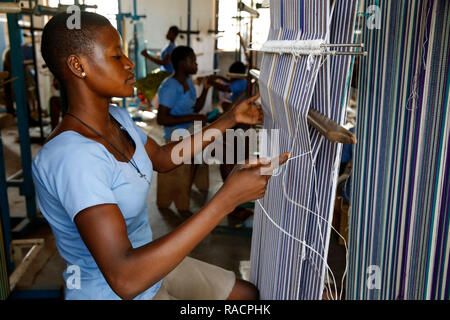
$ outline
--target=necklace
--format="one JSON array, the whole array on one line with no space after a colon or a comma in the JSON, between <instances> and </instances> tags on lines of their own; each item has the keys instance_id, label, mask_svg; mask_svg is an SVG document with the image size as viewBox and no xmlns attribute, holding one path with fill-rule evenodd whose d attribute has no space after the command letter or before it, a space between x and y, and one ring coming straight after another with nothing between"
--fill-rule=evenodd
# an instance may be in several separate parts
<instances>
[{"instance_id":1,"label":"necklace","mask_svg":"<svg viewBox=\"0 0 450 320\"><path fill-rule=\"evenodd\" d=\"M136 164L132 158L130 159L122 152L112 143L96 130L79 118L73 114L69 112L66 112L66 115L68 115L76 119L77 120L92 131L99 136L106 142L116 151L129 163L134 167L141 178L143 178L150 186L151 182L148 179L146 175L141 172ZM120 130L120 134L123 135L122 130Z\"/></svg>"}]
</instances>

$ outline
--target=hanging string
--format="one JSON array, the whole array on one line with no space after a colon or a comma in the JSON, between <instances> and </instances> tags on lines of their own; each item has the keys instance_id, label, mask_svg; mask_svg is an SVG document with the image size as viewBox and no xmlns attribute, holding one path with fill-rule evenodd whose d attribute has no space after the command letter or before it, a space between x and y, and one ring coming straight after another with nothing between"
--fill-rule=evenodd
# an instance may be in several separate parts
<instances>
[{"instance_id":1,"label":"hanging string","mask_svg":"<svg viewBox=\"0 0 450 320\"><path fill-rule=\"evenodd\" d=\"M339 296L339 299L342 299L343 289L343 284L347 271L348 249L345 238L334 228L330 222L315 212L290 198L287 193L285 180L287 171L285 168L282 180L284 197L291 203L301 208L307 212L322 220L343 240L346 253L346 264L344 273L341 282L341 288ZM277 224L270 217L265 209L259 200L257 200L258 204L259 204L271 223L273 223L280 231L304 245L319 256L324 261L327 268L327 272L330 272L333 279L335 296L331 295L333 299L337 300L337 293L336 280L333 272L323 257L314 249L308 245L306 245L306 242L298 239ZM286 167L290 161L310 154L310 159L312 164L314 179L315 182L317 182L317 177L315 165L312 157L311 144L310 138L308 141L310 145L310 150L304 153L289 158L285 164ZM321 63L317 69L315 75L311 77L310 81L308 82L307 86L310 90L312 81L317 75L320 69L329 57L328 55ZM296 123L295 137L297 137L301 114L299 113ZM318 223L319 232L321 237L322 247L324 247L324 241L322 231ZM291 148L291 155L294 149L297 139L294 138L293 144ZM273 177L279 176L283 170L284 165L277 174L272 176ZM317 183L315 184L315 190L316 200L318 199L317 188ZM331 291L328 280L328 287L326 287L326 291ZM316 201L316 211L318 206Z\"/></svg>"},{"instance_id":2,"label":"hanging string","mask_svg":"<svg viewBox=\"0 0 450 320\"><path fill-rule=\"evenodd\" d=\"M259 200L257 200L258 204L259 204L270 221L281 231L293 239L295 239L315 253L323 260L327 268L327 276L329 271L332 276L335 289L336 296L331 298L337 299L337 292L336 283L333 271L329 267L322 255L321 255L314 249L308 245L307 245L305 241L297 239L296 237L292 235L273 221L268 214L266 210L262 205ZM312 214L317 217L325 221L326 223L331 225L331 228L343 238L335 228L325 219L316 213L312 211L291 199L287 194L286 190L285 179L287 170L284 170L283 179L283 191L284 195L288 201ZM314 75L311 78L307 85L308 88L311 89L311 85L313 80L317 75L320 69L328 58L327 56L317 68ZM295 135L293 144L291 148L291 155L294 149L296 141L295 137L297 137L299 128L300 116L300 112L297 119ZM293 160L309 154L313 163L311 149L308 152L289 158L287 162L289 162ZM322 231L319 224L318 224L320 236L321 236L322 246L324 249L324 241ZM315 175L315 182L317 179L315 172L315 166L313 165L314 177ZM330 287L326 287L328 291L332 291ZM281 173L280 171L277 175L273 175L272 177L277 176ZM342 295L342 286L341 288L341 297ZM316 197L317 195L317 189L316 191ZM329 286L329 280L327 285ZM309 139L309 144L311 143ZM322 276L319 274L320 278ZM317 202L316 205L317 208Z\"/></svg>"},{"instance_id":3,"label":"hanging string","mask_svg":"<svg viewBox=\"0 0 450 320\"><path fill-rule=\"evenodd\" d=\"M329 236L329 230L335 231L344 241L347 262L348 248L344 237L333 227L329 218L321 216L321 205L326 207L323 213L328 215L329 201L327 197L319 204L318 190L323 188L334 189L333 185L321 187L318 177L322 180L326 179L321 172L317 174L315 159L323 144L327 146L321 153L328 152L328 145L322 142L324 137L319 137L313 155L312 138L309 133L305 111L299 109L296 117L294 133L289 126L291 140L283 140L283 144L290 144L291 157L273 176L273 186L281 185L280 191L273 189L270 193L272 197L263 204L262 200L256 200L269 223L255 219L255 230L261 233L266 232L265 237L255 240L255 245L260 246L251 251L259 253L252 257L252 271L258 271L256 281L263 285L262 290L273 296L285 296L297 289L297 299L302 292L307 297L325 290L328 297L334 299L342 298L343 284L347 271L347 264L341 282L341 293L338 292L336 278L326 260L325 254L327 250L325 235ZM290 8L283 8L287 3L274 0L272 25L274 33L269 37L279 40L284 37L291 38L292 34L287 36L278 18L285 22L287 31L299 29L292 21L299 21L302 26L299 30L305 33L297 35L297 39L317 39L324 38L326 42L330 40L331 19L335 11L341 13L357 8L352 3L348 5L342 1L334 1L325 28L323 24L324 18L319 14L317 23L307 20L305 30L302 24L303 16L283 17L283 15L290 14ZM285 64L287 60L273 54L264 54L262 63L260 84L267 92L261 96L268 101L272 117L269 121L269 127L272 121L276 127L278 121L286 121L282 114L278 115L275 111L274 103L281 97L286 104L286 93L283 82L273 78L279 71L281 64ZM290 81L307 82L301 88L301 95L297 94L295 99L299 99L302 107L306 106L301 102L312 100L312 85L316 83L317 75L330 56L309 57L305 60L295 53L290 63L294 63L293 69L297 68L296 64L301 62L300 69L307 69L309 74L293 79L293 74L289 72ZM308 179L307 191L299 194L296 190L293 200L287 192L287 173L292 161L307 156L309 160L311 173L307 174L304 169L300 169L301 177ZM281 266L274 262L274 257L280 262L286 261L285 256L299 249L302 251L294 257L294 261L308 262L307 267L302 264ZM272 267L279 269L273 281L283 282L287 285L276 289L263 278ZM286 205L302 209L305 214L294 214L300 212L294 208L285 208L294 212L292 216L289 211L284 214L278 210ZM294 234L292 228L301 220L303 228ZM331 170L331 175L335 176L337 160L327 170ZM330 91L325 89L328 108L330 108ZM289 183L293 182L296 184L301 181L289 174ZM311 289L299 287L305 282L313 284ZM296 242L301 246L292 245L285 241L285 237ZM278 241L278 249L272 245L273 240ZM274 226L277 232L273 233L268 226ZM294 149L301 143L300 152ZM308 204L303 206L300 202L307 200ZM268 265L260 265L260 261L266 261ZM296 285L291 281L295 279L299 279ZM297 165L292 172L298 172ZM315 10L323 10L320 5ZM319 279L315 280L316 271ZM310 227L318 229L310 231ZM284 236L280 238L278 231ZM289 113L287 119L290 125ZM281 175L281 180L275 179ZM287 275L281 275L284 270ZM310 214L313 219L309 220ZM325 30L325 34L320 33Z\"/></svg>"},{"instance_id":4,"label":"hanging string","mask_svg":"<svg viewBox=\"0 0 450 320\"><path fill-rule=\"evenodd\" d=\"M419 97L418 90L418 79L419 75L422 71L427 69L425 57L426 49L426 45L428 42L428 33L424 31L426 28L422 28L420 33L424 32L424 38L421 49L420 58L422 62L421 65L418 65L414 74L413 81L412 90L410 96L409 95L406 105L406 110L411 111L417 110L418 106L418 101ZM432 5L431 7L429 4L426 16L422 16L422 20L421 25L425 24L428 20ZM423 69L421 68L423 64Z\"/></svg>"}]
</instances>

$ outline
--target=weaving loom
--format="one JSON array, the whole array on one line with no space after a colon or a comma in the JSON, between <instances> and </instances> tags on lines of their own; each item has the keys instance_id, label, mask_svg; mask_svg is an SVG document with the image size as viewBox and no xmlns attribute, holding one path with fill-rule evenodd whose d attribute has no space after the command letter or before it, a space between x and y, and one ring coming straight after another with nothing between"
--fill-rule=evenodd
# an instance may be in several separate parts
<instances>
[{"instance_id":1,"label":"weaving loom","mask_svg":"<svg viewBox=\"0 0 450 320\"><path fill-rule=\"evenodd\" d=\"M363 27L363 40L370 54L362 62L360 71L357 128L356 133L358 141L354 157L353 186L350 217L349 246L349 271L346 295L348 299L450 299L449 267L450 249L449 227L450 223L450 164L448 160L450 156L450 75L449 71L450 47L450 1L427 0L411 1L381 1L381 29L376 31ZM379 282L374 277L378 275L368 269L375 265L379 271ZM372 3L366 0L364 6Z\"/></svg>"},{"instance_id":2,"label":"weaving loom","mask_svg":"<svg viewBox=\"0 0 450 320\"><path fill-rule=\"evenodd\" d=\"M0 300L6 300L8 297L10 293L9 280L7 269L6 257L6 253L3 241L0 241ZM0 239L4 240L3 239L3 234L2 221L0 217Z\"/></svg>"},{"instance_id":3,"label":"weaving loom","mask_svg":"<svg viewBox=\"0 0 450 320\"><path fill-rule=\"evenodd\" d=\"M272 0L270 4L271 22L268 40L261 50L265 52L262 59L259 81L262 104L264 112L264 127L269 133L269 144L273 146L277 137L271 134L271 129L279 130L279 150L268 150L268 157L287 151L291 151L291 158L278 174L270 178L265 198L257 201L253 228L251 259L251 281L259 288L261 299L322 299L326 281L336 283L339 279L328 280L327 258L336 185L342 145L328 141L307 123L308 110L315 109L340 125L344 122L348 88L353 52L345 51L347 44L351 47L356 11L356 1L340 1ZM339 48L332 52L327 50L329 43Z\"/></svg>"}]
</instances>

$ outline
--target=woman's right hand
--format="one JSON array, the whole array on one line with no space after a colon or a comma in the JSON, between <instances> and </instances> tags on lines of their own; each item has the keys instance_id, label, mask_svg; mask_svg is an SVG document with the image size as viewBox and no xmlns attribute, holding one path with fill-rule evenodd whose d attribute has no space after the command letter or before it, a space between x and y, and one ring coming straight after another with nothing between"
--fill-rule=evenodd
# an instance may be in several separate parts
<instances>
[{"instance_id":1,"label":"woman's right hand","mask_svg":"<svg viewBox=\"0 0 450 320\"><path fill-rule=\"evenodd\" d=\"M258 159L256 163L251 163L248 161L244 164L240 164L236 165L217 195L221 197L221 202L227 205L227 213L231 212L240 204L262 198L264 197L268 181L270 179L272 172L275 168L271 168L273 162L268 162L263 159ZM286 152L280 155L278 161L279 165L281 165L287 161L289 157L289 153Z\"/></svg>"}]
</instances>

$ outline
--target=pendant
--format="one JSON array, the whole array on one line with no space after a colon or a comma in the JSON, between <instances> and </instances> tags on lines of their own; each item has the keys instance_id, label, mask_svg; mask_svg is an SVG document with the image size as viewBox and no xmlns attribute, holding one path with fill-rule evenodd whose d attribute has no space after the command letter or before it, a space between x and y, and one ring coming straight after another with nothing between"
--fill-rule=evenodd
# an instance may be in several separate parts
<instances>
[{"instance_id":1,"label":"pendant","mask_svg":"<svg viewBox=\"0 0 450 320\"><path fill-rule=\"evenodd\" d=\"M145 174L140 173L140 177L144 179L150 186L151 184L149 180L148 180Z\"/></svg>"}]
</instances>

